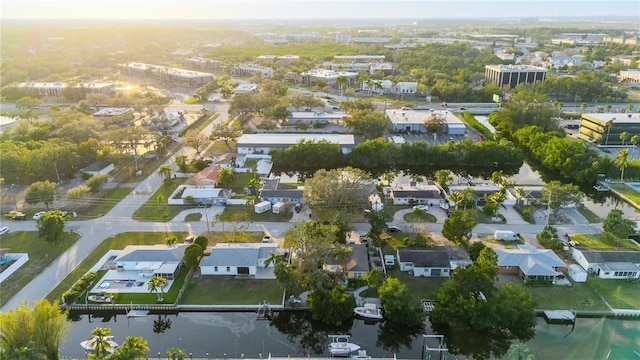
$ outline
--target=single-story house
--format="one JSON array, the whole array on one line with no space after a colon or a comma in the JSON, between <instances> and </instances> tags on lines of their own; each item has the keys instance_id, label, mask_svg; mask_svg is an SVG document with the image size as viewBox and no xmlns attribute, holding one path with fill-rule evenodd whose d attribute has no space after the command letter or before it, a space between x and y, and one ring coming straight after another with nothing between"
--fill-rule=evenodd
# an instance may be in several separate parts
<instances>
[{"instance_id":1,"label":"single-story house","mask_svg":"<svg viewBox=\"0 0 640 360\"><path fill-rule=\"evenodd\" d=\"M344 113L338 113L316 112L306 111L304 112L292 112L288 119L289 124L298 124L300 123L312 125L315 124L324 124L333 123L337 124L341 123L343 117L348 116Z\"/></svg>"},{"instance_id":2,"label":"single-story house","mask_svg":"<svg viewBox=\"0 0 640 360\"><path fill-rule=\"evenodd\" d=\"M158 245L130 245L125 247L117 256L113 261L116 263L118 271L132 271L137 272L137 276L146 277L158 276L170 280L174 279L183 264L184 251L189 244L167 245Z\"/></svg>"},{"instance_id":3,"label":"single-story house","mask_svg":"<svg viewBox=\"0 0 640 360\"><path fill-rule=\"evenodd\" d=\"M219 243L212 247L208 247L209 256L202 257L200 263L200 270L202 275L250 275L263 278L274 278L273 272L274 264L272 263L265 267L266 260L270 257L273 252L281 253L275 244L271 243Z\"/></svg>"},{"instance_id":4,"label":"single-story house","mask_svg":"<svg viewBox=\"0 0 640 360\"><path fill-rule=\"evenodd\" d=\"M199 172L194 176L192 178L188 179L186 183L190 185L198 185L215 186L218 181L218 174L222 167L220 166L210 166L205 168Z\"/></svg>"},{"instance_id":5,"label":"single-story house","mask_svg":"<svg viewBox=\"0 0 640 360\"><path fill-rule=\"evenodd\" d=\"M444 197L440 188L434 184L429 184L427 185L422 185L419 187L415 187L391 188L388 194L394 205L401 205L422 204L431 205L431 206L439 204Z\"/></svg>"},{"instance_id":6,"label":"single-story house","mask_svg":"<svg viewBox=\"0 0 640 360\"><path fill-rule=\"evenodd\" d=\"M557 277L563 276L562 272L566 269L566 265L552 250L546 249L536 249L529 245L518 245L516 249L494 249L498 257L498 262L499 272L503 274L517 274L524 280L547 280L551 282L555 281Z\"/></svg>"},{"instance_id":7,"label":"single-story house","mask_svg":"<svg viewBox=\"0 0 640 360\"><path fill-rule=\"evenodd\" d=\"M285 149L302 141L311 141L313 142L326 141L333 144L338 144L344 154L349 153L356 146L354 135L350 134L286 134L264 133L258 134L243 134L236 143L238 154L268 154L271 149Z\"/></svg>"},{"instance_id":8,"label":"single-story house","mask_svg":"<svg viewBox=\"0 0 640 360\"><path fill-rule=\"evenodd\" d=\"M114 170L114 164L109 162L99 161L83 169L82 170L83 173L93 176L107 174Z\"/></svg>"},{"instance_id":9,"label":"single-story house","mask_svg":"<svg viewBox=\"0 0 640 360\"><path fill-rule=\"evenodd\" d=\"M280 202L298 204L302 202L303 192L304 190L295 186L280 183L280 178L279 177L272 179L268 179L262 180L263 187L260 190L260 201L268 201L274 204Z\"/></svg>"},{"instance_id":10,"label":"single-story house","mask_svg":"<svg viewBox=\"0 0 640 360\"><path fill-rule=\"evenodd\" d=\"M451 135L464 135L466 132L466 125L452 113L446 110L437 110L431 109L428 111L414 110L389 109L384 112L391 123L392 131L398 133L408 132L417 133L428 133L425 123L434 118L441 119L444 126L441 132Z\"/></svg>"},{"instance_id":11,"label":"single-story house","mask_svg":"<svg viewBox=\"0 0 640 360\"><path fill-rule=\"evenodd\" d=\"M352 253L346 259L346 269L342 269L343 264L340 259L330 257L325 258L323 268L328 271L337 272L341 270L341 269L345 271L349 279L366 279L370 270L370 267L368 258L367 247L362 244L346 244L345 246L352 249Z\"/></svg>"},{"instance_id":12,"label":"single-story house","mask_svg":"<svg viewBox=\"0 0 640 360\"><path fill-rule=\"evenodd\" d=\"M428 277L449 277L452 269L447 251L441 246L435 247L402 247L397 249L397 257L400 270L405 271L412 272L415 277L425 276Z\"/></svg>"},{"instance_id":13,"label":"single-story house","mask_svg":"<svg viewBox=\"0 0 640 360\"><path fill-rule=\"evenodd\" d=\"M596 274L599 278L606 279L617 279L640 278L640 251L634 251L630 250L622 251L605 251L580 249L573 247L572 254L574 260L587 271L592 274Z\"/></svg>"},{"instance_id":14,"label":"single-story house","mask_svg":"<svg viewBox=\"0 0 640 360\"><path fill-rule=\"evenodd\" d=\"M454 192L461 192L467 189L471 189L473 192L474 199L474 203L477 207L479 202L481 203L485 202L486 197L490 196L500 191L499 187L495 185L485 184L479 185L457 185L449 186L449 194L452 194Z\"/></svg>"},{"instance_id":15,"label":"single-story house","mask_svg":"<svg viewBox=\"0 0 640 360\"><path fill-rule=\"evenodd\" d=\"M171 195L168 201L168 205L182 205L190 203L193 204L221 205L226 205L227 201L232 195L232 191L228 189L217 188L213 186L207 185L194 186L190 185L180 185Z\"/></svg>"},{"instance_id":16,"label":"single-story house","mask_svg":"<svg viewBox=\"0 0 640 360\"><path fill-rule=\"evenodd\" d=\"M450 265L452 270L456 269L458 267L464 267L472 263L469 253L464 247L460 246L443 246L447 252L449 260Z\"/></svg>"}]
</instances>

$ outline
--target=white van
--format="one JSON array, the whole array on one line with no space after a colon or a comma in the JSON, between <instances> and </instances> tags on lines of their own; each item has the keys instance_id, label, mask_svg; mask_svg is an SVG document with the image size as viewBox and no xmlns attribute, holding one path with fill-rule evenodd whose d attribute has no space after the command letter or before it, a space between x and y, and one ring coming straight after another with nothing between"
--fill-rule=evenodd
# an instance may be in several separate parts
<instances>
[{"instance_id":1,"label":"white van","mask_svg":"<svg viewBox=\"0 0 640 360\"><path fill-rule=\"evenodd\" d=\"M515 241L519 240L519 234L517 234L512 231L500 230L496 230L494 234L494 238L495 240L508 241Z\"/></svg>"},{"instance_id":2,"label":"white van","mask_svg":"<svg viewBox=\"0 0 640 360\"><path fill-rule=\"evenodd\" d=\"M384 261L385 267L393 267L395 264L395 259L393 255L384 255Z\"/></svg>"}]
</instances>

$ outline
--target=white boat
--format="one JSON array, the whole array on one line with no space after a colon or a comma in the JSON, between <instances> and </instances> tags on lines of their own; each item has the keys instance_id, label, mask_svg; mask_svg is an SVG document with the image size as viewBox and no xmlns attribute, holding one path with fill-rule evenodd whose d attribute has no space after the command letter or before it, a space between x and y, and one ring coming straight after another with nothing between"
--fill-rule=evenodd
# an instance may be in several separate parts
<instances>
[{"instance_id":1,"label":"white boat","mask_svg":"<svg viewBox=\"0 0 640 360\"><path fill-rule=\"evenodd\" d=\"M376 304L369 303L365 303L364 306L360 307L356 307L354 310L355 315L371 319L382 319L383 317L382 310L378 308Z\"/></svg>"},{"instance_id":2,"label":"white boat","mask_svg":"<svg viewBox=\"0 0 640 360\"><path fill-rule=\"evenodd\" d=\"M101 294L94 295L90 295L88 296L88 300L94 302L106 303L110 303L113 302L113 297L110 295L103 293L99 293Z\"/></svg>"},{"instance_id":3,"label":"white boat","mask_svg":"<svg viewBox=\"0 0 640 360\"><path fill-rule=\"evenodd\" d=\"M609 191L609 187L605 185L594 185L593 188L597 191L604 192Z\"/></svg>"},{"instance_id":4,"label":"white boat","mask_svg":"<svg viewBox=\"0 0 640 360\"><path fill-rule=\"evenodd\" d=\"M329 345L329 350L332 355L337 356L347 356L354 352L359 350L360 346L356 344L349 342L349 335L328 335L331 339L331 343Z\"/></svg>"},{"instance_id":5,"label":"white boat","mask_svg":"<svg viewBox=\"0 0 640 360\"><path fill-rule=\"evenodd\" d=\"M112 354L119 345L115 341L114 336L107 336L102 339L105 344L104 351ZM98 337L94 336L87 340L81 342L80 344L85 351L90 352L94 352L95 350L96 344L98 340Z\"/></svg>"}]
</instances>

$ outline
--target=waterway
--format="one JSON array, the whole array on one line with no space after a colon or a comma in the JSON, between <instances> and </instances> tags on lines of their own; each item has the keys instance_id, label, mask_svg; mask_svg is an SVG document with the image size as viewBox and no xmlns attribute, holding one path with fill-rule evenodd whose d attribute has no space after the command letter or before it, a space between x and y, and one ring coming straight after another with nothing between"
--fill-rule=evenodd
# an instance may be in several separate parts
<instances>
[{"instance_id":1,"label":"waterway","mask_svg":"<svg viewBox=\"0 0 640 360\"><path fill-rule=\"evenodd\" d=\"M370 323L356 319L339 328L325 326L312 321L307 312L281 313L273 320L257 320L254 312L215 313L195 312L168 315L153 315L143 318L127 318L123 315L101 317L75 316L70 332L60 349L60 356L70 358L84 358L85 354L79 343L89 337L90 332L96 327L109 327L118 342L122 343L126 336L137 335L147 339L150 349L149 356L165 355L167 349L175 346L183 349L194 357L228 359L255 358L274 356L280 357L297 356L327 356L328 334L342 333L351 335L350 341L359 345L372 357L394 357L405 359L424 359L422 331L408 333L402 329L395 328L384 322ZM536 337L526 344L530 351L540 353L540 359L640 359L640 320L627 320L600 318L578 318L574 328L567 325L549 324L539 317L536 329ZM483 344L473 344L473 339L456 339L458 343L473 351L482 351ZM463 355L447 359L464 359ZM424 332L433 333L428 325Z\"/></svg>"}]
</instances>

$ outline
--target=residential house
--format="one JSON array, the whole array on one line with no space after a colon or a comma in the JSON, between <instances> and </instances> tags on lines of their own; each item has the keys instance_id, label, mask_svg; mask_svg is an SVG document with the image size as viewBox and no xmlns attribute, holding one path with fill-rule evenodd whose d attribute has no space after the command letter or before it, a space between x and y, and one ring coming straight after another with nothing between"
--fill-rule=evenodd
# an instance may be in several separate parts
<instances>
[{"instance_id":1,"label":"residential house","mask_svg":"<svg viewBox=\"0 0 640 360\"><path fill-rule=\"evenodd\" d=\"M236 143L238 154L268 154L271 149L285 149L302 141L311 141L313 142L326 141L333 144L338 144L344 154L351 152L351 149L356 146L354 135L350 134L307 134L290 134L263 133L259 134L243 134Z\"/></svg>"},{"instance_id":2,"label":"residential house","mask_svg":"<svg viewBox=\"0 0 640 360\"><path fill-rule=\"evenodd\" d=\"M219 171L223 168L220 166L209 166L200 171L196 175L191 178L187 180L186 184L190 185L201 186L216 186L218 181L218 177Z\"/></svg>"},{"instance_id":3,"label":"residential house","mask_svg":"<svg viewBox=\"0 0 640 360\"><path fill-rule=\"evenodd\" d=\"M554 282L559 277L563 276L562 271L566 270L566 265L552 250L546 249L538 249L534 248L530 245L518 245L516 249L494 249L498 257L498 262L499 272L503 274L512 274L519 275L524 281L535 280L540 280Z\"/></svg>"},{"instance_id":4,"label":"residential house","mask_svg":"<svg viewBox=\"0 0 640 360\"><path fill-rule=\"evenodd\" d=\"M280 178L278 177L273 179L266 179L261 181L263 185L260 191L260 195L259 196L261 201L268 201L275 205L277 202L300 204L302 201L303 189L296 186L284 184L280 183Z\"/></svg>"},{"instance_id":5,"label":"residential house","mask_svg":"<svg viewBox=\"0 0 640 360\"><path fill-rule=\"evenodd\" d=\"M400 271L406 271L416 277L449 277L452 270L456 267L472 263L467 252L456 247L434 246L436 247L402 247L397 249L397 257L399 265ZM466 253L466 260L465 257L463 253ZM454 257L451 260L450 256ZM453 248L448 250L447 248Z\"/></svg>"},{"instance_id":6,"label":"residential house","mask_svg":"<svg viewBox=\"0 0 640 360\"><path fill-rule=\"evenodd\" d=\"M229 189L225 189L217 188L213 185L200 185L196 186L190 185L180 185L171 195L169 199L167 199L169 205L199 204L214 205L226 205L227 201L232 195L232 191Z\"/></svg>"},{"instance_id":7,"label":"residential house","mask_svg":"<svg viewBox=\"0 0 640 360\"><path fill-rule=\"evenodd\" d=\"M444 199L443 192L438 186L431 182L426 185L398 188L391 188L389 191L389 197L392 201L394 205L403 205L424 204L432 206L437 205Z\"/></svg>"},{"instance_id":8,"label":"residential house","mask_svg":"<svg viewBox=\"0 0 640 360\"><path fill-rule=\"evenodd\" d=\"M265 267L265 263L273 252L283 253L272 243L219 243L212 247L208 247L209 256L202 257L200 264L200 271L202 275L250 275L259 278L275 278L273 271L275 264L272 263Z\"/></svg>"},{"instance_id":9,"label":"residential house","mask_svg":"<svg viewBox=\"0 0 640 360\"><path fill-rule=\"evenodd\" d=\"M184 251L189 244L169 245L158 245L130 245L125 247L117 256L114 260L117 266L117 271L131 271L136 272L138 277L147 277L158 276L170 280L174 280L183 264Z\"/></svg>"},{"instance_id":10,"label":"residential house","mask_svg":"<svg viewBox=\"0 0 640 360\"><path fill-rule=\"evenodd\" d=\"M99 161L95 163L83 169L82 168L82 172L86 174L91 176L107 174L114 170L114 164L109 162Z\"/></svg>"},{"instance_id":11,"label":"residential house","mask_svg":"<svg viewBox=\"0 0 640 360\"><path fill-rule=\"evenodd\" d=\"M349 279L366 279L370 270L368 255L366 246L362 244L346 244L345 246L352 249L352 253L345 259L344 265L346 265L346 269L342 269L343 265L341 259L331 257L325 258L323 268L328 271L335 272L342 270L346 273Z\"/></svg>"},{"instance_id":12,"label":"residential house","mask_svg":"<svg viewBox=\"0 0 640 360\"><path fill-rule=\"evenodd\" d=\"M580 249L574 247L572 250L573 259L589 273L594 274L603 279L617 279L640 278L640 251L634 251L630 250L622 251L608 251Z\"/></svg>"},{"instance_id":13,"label":"residential house","mask_svg":"<svg viewBox=\"0 0 640 360\"><path fill-rule=\"evenodd\" d=\"M477 206L482 204L486 201L485 198L501 191L498 186L489 184L480 184L478 185L455 185L449 186L449 194L456 192L461 192L467 189L471 189L473 191L474 203Z\"/></svg>"}]
</instances>

